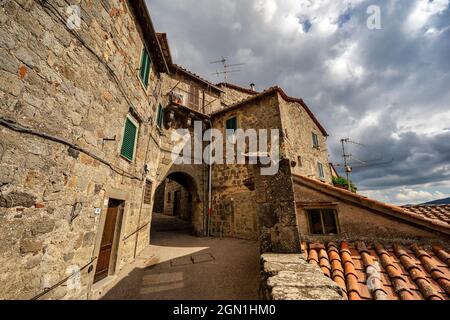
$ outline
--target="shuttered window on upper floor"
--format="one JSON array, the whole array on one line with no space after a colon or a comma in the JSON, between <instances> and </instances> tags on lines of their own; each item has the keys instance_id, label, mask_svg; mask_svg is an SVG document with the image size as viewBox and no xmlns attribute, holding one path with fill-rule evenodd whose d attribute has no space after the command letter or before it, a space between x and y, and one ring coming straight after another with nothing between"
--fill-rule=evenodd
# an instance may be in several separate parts
<instances>
[{"instance_id":1,"label":"shuttered window on upper floor","mask_svg":"<svg viewBox=\"0 0 450 320\"><path fill-rule=\"evenodd\" d=\"M146 89L148 87L149 79L150 75L151 61L150 57L146 48L144 47L142 52L141 57L140 71L139 76L142 82Z\"/></svg>"},{"instance_id":2,"label":"shuttered window on upper floor","mask_svg":"<svg viewBox=\"0 0 450 320\"><path fill-rule=\"evenodd\" d=\"M138 126L136 122L132 120L133 119L129 116L128 116L125 123L124 133L123 138L121 151L121 155L125 158L131 161L135 160L134 159L136 146L137 135L138 131Z\"/></svg>"},{"instance_id":3,"label":"shuttered window on upper floor","mask_svg":"<svg viewBox=\"0 0 450 320\"><path fill-rule=\"evenodd\" d=\"M237 130L237 118L235 117L231 117L233 118L229 118L226 122L226 129L229 130L235 130L233 131Z\"/></svg>"}]
</instances>

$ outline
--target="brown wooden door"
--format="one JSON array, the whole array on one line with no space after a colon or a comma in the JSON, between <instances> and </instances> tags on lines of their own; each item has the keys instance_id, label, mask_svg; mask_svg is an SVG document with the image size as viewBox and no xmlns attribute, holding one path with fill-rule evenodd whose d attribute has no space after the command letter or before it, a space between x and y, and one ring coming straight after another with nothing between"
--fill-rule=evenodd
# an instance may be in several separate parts
<instances>
[{"instance_id":1,"label":"brown wooden door","mask_svg":"<svg viewBox=\"0 0 450 320\"><path fill-rule=\"evenodd\" d=\"M103 279L108 276L109 269L111 257L115 234L117 218L119 210L119 207L117 206L112 207L110 203L110 207L108 207L103 233L100 250L98 257L97 265L94 280L96 282Z\"/></svg>"},{"instance_id":2,"label":"brown wooden door","mask_svg":"<svg viewBox=\"0 0 450 320\"><path fill-rule=\"evenodd\" d=\"M174 195L174 199L173 214L175 216L180 216L181 202L181 193L180 191L176 191Z\"/></svg>"}]
</instances>

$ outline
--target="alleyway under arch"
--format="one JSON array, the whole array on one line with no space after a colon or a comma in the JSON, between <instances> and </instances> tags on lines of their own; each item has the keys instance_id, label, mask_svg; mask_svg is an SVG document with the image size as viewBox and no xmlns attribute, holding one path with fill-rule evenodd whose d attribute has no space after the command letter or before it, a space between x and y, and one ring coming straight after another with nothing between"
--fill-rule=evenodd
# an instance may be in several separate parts
<instances>
[{"instance_id":1,"label":"alleyway under arch","mask_svg":"<svg viewBox=\"0 0 450 320\"><path fill-rule=\"evenodd\" d=\"M222 300L243 299L258 299L259 279L259 249L257 242L237 239L200 238L189 235L188 230L182 221L173 217L154 214L153 229L151 233L151 244L136 260L133 264L127 266L121 271L115 285L105 294L104 299L142 299L151 300L155 299L168 300L180 299L203 300L218 299Z\"/></svg>"}]
</instances>

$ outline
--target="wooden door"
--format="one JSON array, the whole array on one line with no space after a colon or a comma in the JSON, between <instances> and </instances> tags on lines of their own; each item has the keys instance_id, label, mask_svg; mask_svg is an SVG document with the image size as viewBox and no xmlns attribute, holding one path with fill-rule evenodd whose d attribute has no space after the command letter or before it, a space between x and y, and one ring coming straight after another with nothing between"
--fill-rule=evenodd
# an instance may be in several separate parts
<instances>
[{"instance_id":1,"label":"wooden door","mask_svg":"<svg viewBox=\"0 0 450 320\"><path fill-rule=\"evenodd\" d=\"M119 206L112 206L110 202L107 212L102 238L101 245L98 257L97 265L94 279L94 283L101 280L108 276L111 259L112 252L116 230L117 218L119 210Z\"/></svg>"},{"instance_id":2,"label":"wooden door","mask_svg":"<svg viewBox=\"0 0 450 320\"><path fill-rule=\"evenodd\" d=\"M174 195L174 199L173 214L175 216L180 216L181 202L181 193L180 191L176 191Z\"/></svg>"}]
</instances>

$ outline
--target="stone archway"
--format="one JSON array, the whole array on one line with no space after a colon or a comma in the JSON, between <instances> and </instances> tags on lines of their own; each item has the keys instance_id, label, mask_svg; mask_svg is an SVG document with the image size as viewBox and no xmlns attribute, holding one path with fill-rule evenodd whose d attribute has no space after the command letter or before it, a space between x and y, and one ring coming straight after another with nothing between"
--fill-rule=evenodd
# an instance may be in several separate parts
<instances>
[{"instance_id":1,"label":"stone archway","mask_svg":"<svg viewBox=\"0 0 450 320\"><path fill-rule=\"evenodd\" d=\"M202 237L204 229L204 221L205 205L203 176L202 165L173 165L166 173L160 181L155 193L154 212L162 211L163 213L175 216L179 215L181 219L189 220L191 228L191 234ZM165 189L174 189L173 182L177 186L181 186L183 193L187 195L183 197L184 201L182 205L182 213L175 212L176 201L174 193Z\"/></svg>"}]
</instances>

